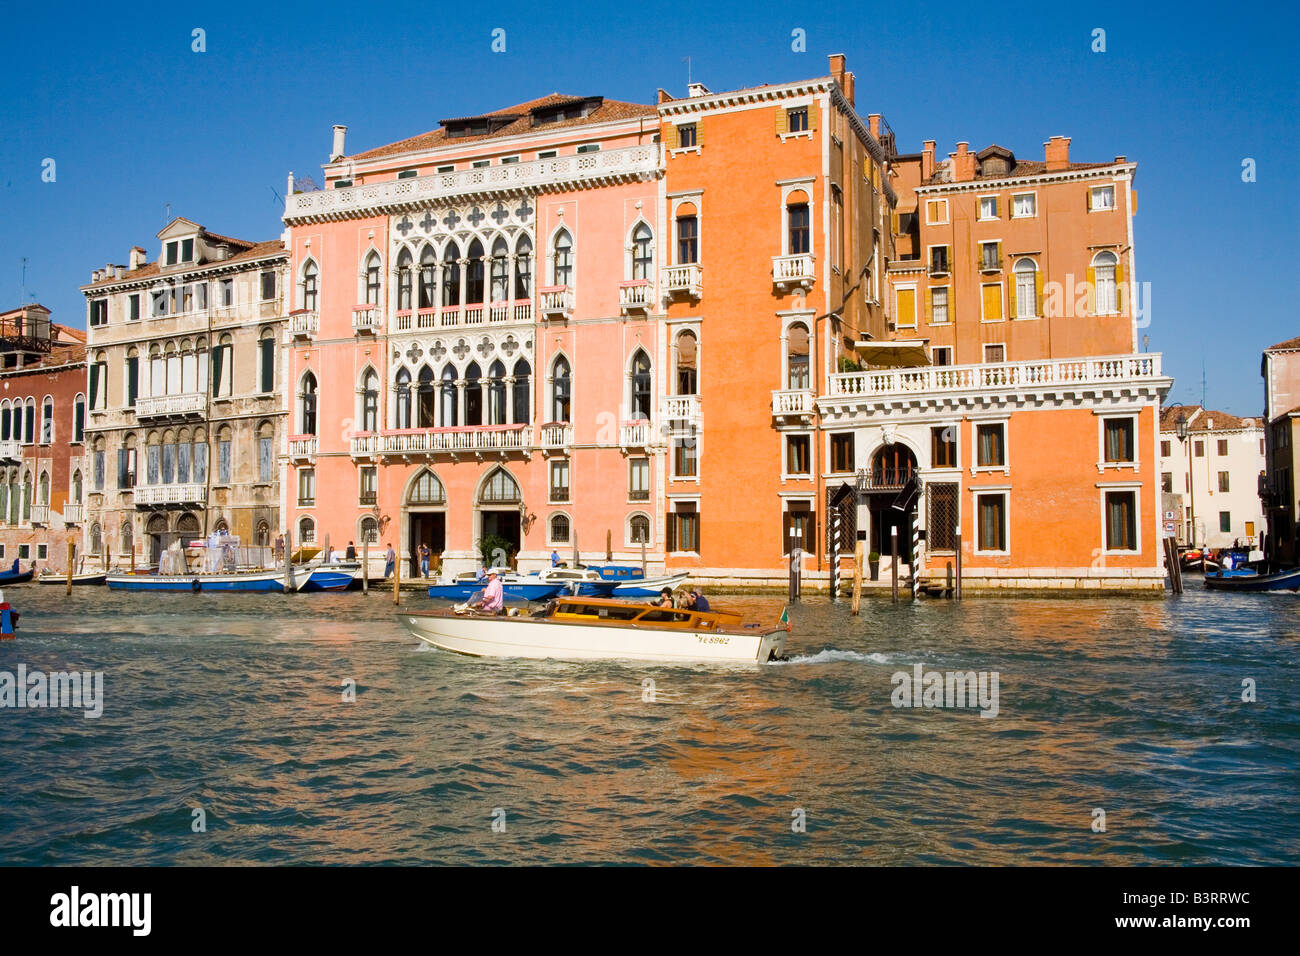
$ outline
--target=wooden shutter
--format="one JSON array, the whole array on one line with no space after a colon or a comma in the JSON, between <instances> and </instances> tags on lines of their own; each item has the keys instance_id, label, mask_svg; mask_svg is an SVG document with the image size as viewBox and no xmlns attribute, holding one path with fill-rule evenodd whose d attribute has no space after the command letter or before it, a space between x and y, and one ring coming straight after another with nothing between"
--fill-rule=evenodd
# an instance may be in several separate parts
<instances>
[{"instance_id":1,"label":"wooden shutter","mask_svg":"<svg viewBox=\"0 0 1300 956\"><path fill-rule=\"evenodd\" d=\"M788 132L788 116L787 111L784 107L778 106L776 110L775 121L775 131L778 136Z\"/></svg>"},{"instance_id":2,"label":"wooden shutter","mask_svg":"<svg viewBox=\"0 0 1300 956\"><path fill-rule=\"evenodd\" d=\"M1000 266L1002 259L1002 251L1001 242L997 241L995 244L995 258L999 265Z\"/></svg>"},{"instance_id":3,"label":"wooden shutter","mask_svg":"<svg viewBox=\"0 0 1300 956\"><path fill-rule=\"evenodd\" d=\"M1041 317L1045 316L1043 304L1043 289L1044 285L1043 272L1040 268L1035 270L1036 315Z\"/></svg>"},{"instance_id":4,"label":"wooden shutter","mask_svg":"<svg viewBox=\"0 0 1300 956\"><path fill-rule=\"evenodd\" d=\"M703 145L703 124L702 119L696 121L695 126L695 145L698 147Z\"/></svg>"},{"instance_id":5,"label":"wooden shutter","mask_svg":"<svg viewBox=\"0 0 1300 956\"><path fill-rule=\"evenodd\" d=\"M924 312L926 326L933 325L933 296L935 291L935 287L931 287L926 290L924 298Z\"/></svg>"},{"instance_id":6,"label":"wooden shutter","mask_svg":"<svg viewBox=\"0 0 1300 956\"><path fill-rule=\"evenodd\" d=\"M896 325L901 326L915 326L916 311L915 302L916 290L912 288L897 289L897 316Z\"/></svg>"},{"instance_id":7,"label":"wooden shutter","mask_svg":"<svg viewBox=\"0 0 1300 956\"><path fill-rule=\"evenodd\" d=\"M1086 310L1088 314L1095 314L1096 310L1095 293L1095 268L1090 265L1086 271ZM1073 296L1073 289L1071 293Z\"/></svg>"},{"instance_id":8,"label":"wooden shutter","mask_svg":"<svg viewBox=\"0 0 1300 956\"><path fill-rule=\"evenodd\" d=\"M1117 256L1117 260L1115 268L1115 281L1116 311L1121 313L1125 311L1126 295L1126 290L1124 282L1124 270L1122 256Z\"/></svg>"},{"instance_id":9,"label":"wooden shutter","mask_svg":"<svg viewBox=\"0 0 1300 956\"><path fill-rule=\"evenodd\" d=\"M819 112L819 105L814 101L808 105L808 130L815 131L817 127Z\"/></svg>"},{"instance_id":10,"label":"wooden shutter","mask_svg":"<svg viewBox=\"0 0 1300 956\"><path fill-rule=\"evenodd\" d=\"M89 384L89 392L90 408L95 409L99 407L98 402L99 376L100 366L97 362L90 365Z\"/></svg>"},{"instance_id":11,"label":"wooden shutter","mask_svg":"<svg viewBox=\"0 0 1300 956\"><path fill-rule=\"evenodd\" d=\"M989 320L1000 318L1001 314L1000 304L1001 283L987 283L982 286L982 319Z\"/></svg>"},{"instance_id":12,"label":"wooden shutter","mask_svg":"<svg viewBox=\"0 0 1300 956\"><path fill-rule=\"evenodd\" d=\"M679 145L679 134L677 125L673 123L669 123L665 131L665 144L667 149L677 149Z\"/></svg>"},{"instance_id":13,"label":"wooden shutter","mask_svg":"<svg viewBox=\"0 0 1300 956\"><path fill-rule=\"evenodd\" d=\"M1090 212L1092 209L1092 189L1088 187L1085 188L1086 210Z\"/></svg>"}]
</instances>

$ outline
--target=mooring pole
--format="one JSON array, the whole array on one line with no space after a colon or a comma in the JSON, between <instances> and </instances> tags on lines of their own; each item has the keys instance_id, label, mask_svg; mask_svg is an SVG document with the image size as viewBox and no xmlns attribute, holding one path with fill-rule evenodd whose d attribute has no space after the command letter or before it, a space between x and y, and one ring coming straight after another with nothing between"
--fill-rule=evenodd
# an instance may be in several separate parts
<instances>
[{"instance_id":1,"label":"mooring pole","mask_svg":"<svg viewBox=\"0 0 1300 956\"><path fill-rule=\"evenodd\" d=\"M363 593L368 593L368 540L363 537L362 558L362 581Z\"/></svg>"},{"instance_id":2,"label":"mooring pole","mask_svg":"<svg viewBox=\"0 0 1300 956\"><path fill-rule=\"evenodd\" d=\"M957 601L962 599L962 535L959 525L955 531L955 567L954 590L954 597Z\"/></svg>"},{"instance_id":3,"label":"mooring pole","mask_svg":"<svg viewBox=\"0 0 1300 956\"><path fill-rule=\"evenodd\" d=\"M831 514L831 539L830 576L831 598L834 603L839 601L839 569L840 531L840 517L838 509Z\"/></svg>"},{"instance_id":4,"label":"mooring pole","mask_svg":"<svg viewBox=\"0 0 1300 956\"><path fill-rule=\"evenodd\" d=\"M891 594L893 603L897 603L898 599L898 552L897 527L896 525L891 528Z\"/></svg>"},{"instance_id":5,"label":"mooring pole","mask_svg":"<svg viewBox=\"0 0 1300 956\"><path fill-rule=\"evenodd\" d=\"M284 564L284 583L283 585L285 593L293 592L293 586L291 566L291 532L286 530L284 537L284 552L283 556Z\"/></svg>"},{"instance_id":6,"label":"mooring pole","mask_svg":"<svg viewBox=\"0 0 1300 956\"><path fill-rule=\"evenodd\" d=\"M865 549L865 542L860 539L856 542L854 558L854 567L852 589L851 612L855 616L860 614L860 609Z\"/></svg>"},{"instance_id":7,"label":"mooring pole","mask_svg":"<svg viewBox=\"0 0 1300 956\"><path fill-rule=\"evenodd\" d=\"M788 555L789 568L788 597L789 601L794 602L799 600L798 568L800 561L797 544L799 539L797 529L791 527L789 536Z\"/></svg>"},{"instance_id":8,"label":"mooring pole","mask_svg":"<svg viewBox=\"0 0 1300 956\"><path fill-rule=\"evenodd\" d=\"M74 569L75 553L75 543L70 539L67 543L67 563L66 586L65 593L70 596L72 592L72 586Z\"/></svg>"},{"instance_id":9,"label":"mooring pole","mask_svg":"<svg viewBox=\"0 0 1300 956\"><path fill-rule=\"evenodd\" d=\"M911 561L911 594L914 601L919 595L919 580L921 561L921 553L919 519L920 504L912 514L911 535L912 544Z\"/></svg>"},{"instance_id":10,"label":"mooring pole","mask_svg":"<svg viewBox=\"0 0 1300 956\"><path fill-rule=\"evenodd\" d=\"M395 605L400 605L400 584L402 560L402 556L399 552L394 563L393 594L393 600Z\"/></svg>"}]
</instances>

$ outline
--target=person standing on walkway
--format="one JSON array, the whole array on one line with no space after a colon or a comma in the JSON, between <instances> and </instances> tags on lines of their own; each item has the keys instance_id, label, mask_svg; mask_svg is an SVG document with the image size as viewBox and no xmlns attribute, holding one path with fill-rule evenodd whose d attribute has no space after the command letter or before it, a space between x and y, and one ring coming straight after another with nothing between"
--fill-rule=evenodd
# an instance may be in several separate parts
<instances>
[{"instance_id":1,"label":"person standing on walkway","mask_svg":"<svg viewBox=\"0 0 1300 956\"><path fill-rule=\"evenodd\" d=\"M384 579L389 578L394 572L396 560L396 555L390 541L386 547L385 559L386 563L385 566Z\"/></svg>"},{"instance_id":2,"label":"person standing on walkway","mask_svg":"<svg viewBox=\"0 0 1300 956\"><path fill-rule=\"evenodd\" d=\"M353 542L349 540L345 553L345 559L348 561L354 561L357 557L356 550Z\"/></svg>"},{"instance_id":3,"label":"person standing on walkway","mask_svg":"<svg viewBox=\"0 0 1300 956\"><path fill-rule=\"evenodd\" d=\"M429 576L429 571L431 551L427 543L421 543L419 550L420 567L422 576L427 579Z\"/></svg>"}]
</instances>

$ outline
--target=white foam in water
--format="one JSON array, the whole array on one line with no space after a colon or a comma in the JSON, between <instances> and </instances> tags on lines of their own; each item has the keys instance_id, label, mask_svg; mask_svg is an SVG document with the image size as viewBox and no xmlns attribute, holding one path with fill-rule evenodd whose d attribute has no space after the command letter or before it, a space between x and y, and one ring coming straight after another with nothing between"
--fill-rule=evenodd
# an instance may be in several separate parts
<instances>
[{"instance_id":1,"label":"white foam in water","mask_svg":"<svg viewBox=\"0 0 1300 956\"><path fill-rule=\"evenodd\" d=\"M887 663L888 659L886 655L878 653L863 654L855 651L832 649L826 649L815 654L796 656L784 661L772 663L799 664L820 664L846 661L880 663Z\"/></svg>"}]
</instances>

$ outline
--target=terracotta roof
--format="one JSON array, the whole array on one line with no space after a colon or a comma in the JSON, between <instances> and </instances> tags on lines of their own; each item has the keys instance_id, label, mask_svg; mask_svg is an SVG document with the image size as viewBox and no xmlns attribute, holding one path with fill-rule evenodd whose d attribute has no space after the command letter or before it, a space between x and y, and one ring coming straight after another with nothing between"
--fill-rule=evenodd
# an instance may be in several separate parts
<instances>
[{"instance_id":1,"label":"terracotta roof","mask_svg":"<svg viewBox=\"0 0 1300 956\"><path fill-rule=\"evenodd\" d=\"M249 249L258 243L253 241L224 236L204 230L202 234L205 239L210 239L220 243L239 245Z\"/></svg>"},{"instance_id":2,"label":"terracotta roof","mask_svg":"<svg viewBox=\"0 0 1300 956\"><path fill-rule=\"evenodd\" d=\"M973 181L1024 178L1042 175L1048 172L1046 161L1017 160L1013 168L1007 173L986 175L977 170ZM941 185L952 184L952 180L948 178L951 161L946 159L937 164L936 171L923 185ZM1097 163L1070 163L1062 170L1053 170L1053 172L1102 168L1116 165L1113 161Z\"/></svg>"},{"instance_id":3,"label":"terracotta roof","mask_svg":"<svg viewBox=\"0 0 1300 956\"><path fill-rule=\"evenodd\" d=\"M1300 336L1278 343L1269 347L1266 351L1300 349Z\"/></svg>"},{"instance_id":4,"label":"terracotta roof","mask_svg":"<svg viewBox=\"0 0 1300 956\"><path fill-rule=\"evenodd\" d=\"M38 309L48 313L52 311L48 308L38 303L33 302L23 306L19 306L11 309L4 310L0 310L0 314L8 315L31 309Z\"/></svg>"},{"instance_id":5,"label":"terracotta roof","mask_svg":"<svg viewBox=\"0 0 1300 956\"><path fill-rule=\"evenodd\" d=\"M349 160L366 160L431 149L449 143L477 143L517 135L534 130L548 132L619 120L657 117L657 107L650 105L604 100L601 105L586 116L547 124L537 128L531 125L531 110L580 102L588 98L552 92L550 95L487 113L443 121L445 123L492 117L515 116L514 120L489 134L449 137L443 127L410 138L345 157Z\"/></svg>"},{"instance_id":6,"label":"terracotta roof","mask_svg":"<svg viewBox=\"0 0 1300 956\"><path fill-rule=\"evenodd\" d=\"M1263 426L1262 416L1248 419L1236 416L1226 412L1203 408L1199 406L1174 406L1164 407L1161 411L1160 428L1161 432L1172 432L1176 430L1177 419L1180 414L1186 415L1190 432L1208 432L1212 421L1214 431L1219 431Z\"/></svg>"},{"instance_id":7,"label":"terracotta roof","mask_svg":"<svg viewBox=\"0 0 1300 956\"><path fill-rule=\"evenodd\" d=\"M279 239L249 244L249 248L235 254L226 259L206 262L185 270L173 270L170 274L181 274L200 271L210 268L223 267L231 263L255 259L284 250L283 242ZM157 261L142 265L136 269L126 271L121 278L109 277L81 287L84 290L109 286L121 283L137 281L161 274ZM246 244L245 240L232 240L237 243Z\"/></svg>"}]
</instances>

